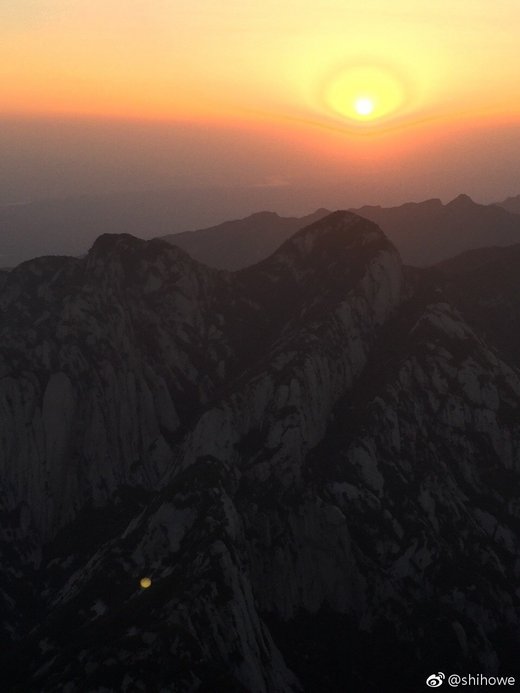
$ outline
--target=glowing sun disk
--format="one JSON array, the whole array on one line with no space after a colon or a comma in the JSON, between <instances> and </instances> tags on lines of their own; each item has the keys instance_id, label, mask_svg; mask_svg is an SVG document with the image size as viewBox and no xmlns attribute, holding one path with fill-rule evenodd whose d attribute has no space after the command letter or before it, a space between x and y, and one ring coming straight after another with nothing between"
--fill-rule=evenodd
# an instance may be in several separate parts
<instances>
[{"instance_id":1,"label":"glowing sun disk","mask_svg":"<svg viewBox=\"0 0 520 693\"><path fill-rule=\"evenodd\" d=\"M374 109L374 104L373 100L367 97L360 97L356 99L354 104L355 110L359 115L364 116L370 115Z\"/></svg>"},{"instance_id":2,"label":"glowing sun disk","mask_svg":"<svg viewBox=\"0 0 520 693\"><path fill-rule=\"evenodd\" d=\"M404 85L397 75L387 68L375 66L347 66L341 69L324 84L324 101L327 108L338 116L356 121L375 121L389 116L398 111L405 101L405 90Z\"/></svg>"}]
</instances>

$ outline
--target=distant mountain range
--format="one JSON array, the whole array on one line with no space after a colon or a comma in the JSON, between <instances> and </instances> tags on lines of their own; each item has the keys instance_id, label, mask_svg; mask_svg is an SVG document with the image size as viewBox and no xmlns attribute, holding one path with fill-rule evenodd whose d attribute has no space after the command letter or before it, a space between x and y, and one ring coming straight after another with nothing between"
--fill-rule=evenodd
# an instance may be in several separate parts
<instances>
[{"instance_id":1,"label":"distant mountain range","mask_svg":"<svg viewBox=\"0 0 520 693\"><path fill-rule=\"evenodd\" d=\"M408 264L422 266L429 265L470 249L488 246L506 246L511 244L520 243L520 216L497 205L482 205L474 202L466 195L460 195L444 206L438 198L418 203L408 203L397 207L385 208L374 206L367 206L352 210L360 215L377 223L400 251L403 261Z\"/></svg>"},{"instance_id":2,"label":"distant mountain range","mask_svg":"<svg viewBox=\"0 0 520 693\"><path fill-rule=\"evenodd\" d=\"M520 242L520 216L497 205L482 205L474 202L467 195L461 195L444 206L438 198L418 203L409 203L396 207L366 206L350 210L377 223L398 249L405 263L420 266L427 266L469 249L494 245L505 246ZM211 266L233 270L248 266L268 256L299 228L327 214L328 210L320 209L312 215L300 219L282 218L275 214L266 212L198 231L166 236L166 240L184 249L194 258Z\"/></svg>"},{"instance_id":3,"label":"distant mountain range","mask_svg":"<svg viewBox=\"0 0 520 693\"><path fill-rule=\"evenodd\" d=\"M327 213L327 209L318 209L315 213L301 218L268 212L250 213L272 204L278 209L303 207L301 190L297 204L290 189L273 191L245 188L178 189L92 196L61 200L51 200L0 207L0 268L12 267L34 257L49 255L82 255L100 234L107 233L128 233L143 238L164 237L186 250L196 259L217 268L238 269L252 264L268 256L298 229ZM437 199L390 208L367 206L353 210L379 224L399 249L406 264L428 265L474 247L520 243L520 197L508 199L498 205L480 205L461 195L445 206ZM309 201L316 198L316 191L309 191ZM187 232L191 227L201 230ZM223 221L215 226L214 219Z\"/></svg>"}]
</instances>

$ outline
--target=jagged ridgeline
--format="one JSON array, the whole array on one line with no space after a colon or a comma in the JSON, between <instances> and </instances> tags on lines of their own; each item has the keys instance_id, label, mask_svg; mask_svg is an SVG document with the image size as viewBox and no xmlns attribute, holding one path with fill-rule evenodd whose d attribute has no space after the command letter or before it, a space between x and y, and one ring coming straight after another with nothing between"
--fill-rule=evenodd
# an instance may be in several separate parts
<instances>
[{"instance_id":1,"label":"jagged ridgeline","mask_svg":"<svg viewBox=\"0 0 520 693\"><path fill-rule=\"evenodd\" d=\"M518 338L519 253L501 256L500 271L493 270L494 256L425 270L403 269L398 253L375 224L348 212L335 212L294 234L270 258L237 273L209 269L163 240L142 241L127 235L100 236L86 258L47 257L25 262L7 275L1 289L0 390L2 687L9 691L284 692L419 691L432 671L518 675L519 624L520 441L518 352L507 347Z\"/></svg>"}]
</instances>

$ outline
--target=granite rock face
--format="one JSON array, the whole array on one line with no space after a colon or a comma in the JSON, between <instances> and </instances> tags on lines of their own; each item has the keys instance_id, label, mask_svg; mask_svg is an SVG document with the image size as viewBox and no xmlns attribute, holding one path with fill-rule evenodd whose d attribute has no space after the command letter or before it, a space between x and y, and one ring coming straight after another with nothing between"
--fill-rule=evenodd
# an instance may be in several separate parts
<instances>
[{"instance_id":1,"label":"granite rock face","mask_svg":"<svg viewBox=\"0 0 520 693\"><path fill-rule=\"evenodd\" d=\"M2 467L2 633L7 643L3 668L12 691L248 691L255 692L420 690L431 671L513 673L519 641L520 447L520 376L516 366L479 330L477 301L454 305L452 286L443 273L403 269L398 254L375 224L348 212L336 212L294 234L271 258L238 273L210 270L163 241L144 242L128 236L100 236L86 259L38 258L10 271L0 292L0 463ZM149 590L138 588L142 576L153 579Z\"/></svg>"}]
</instances>

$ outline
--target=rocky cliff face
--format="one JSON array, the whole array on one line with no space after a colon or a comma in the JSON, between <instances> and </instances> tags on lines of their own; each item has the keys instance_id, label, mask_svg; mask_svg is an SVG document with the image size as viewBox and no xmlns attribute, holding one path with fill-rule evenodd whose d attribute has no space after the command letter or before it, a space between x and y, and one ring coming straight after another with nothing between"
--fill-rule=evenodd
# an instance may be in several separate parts
<instances>
[{"instance_id":1,"label":"rocky cliff face","mask_svg":"<svg viewBox=\"0 0 520 693\"><path fill-rule=\"evenodd\" d=\"M339 211L298 232L266 261L236 274L209 270L166 243L123 236L101 236L86 259L42 258L23 264L9 275L2 290L0 435L2 472L3 635L9 642L4 667L11 690L30 691L344 691L419 690L428 674L440 670L514 673L519 623L519 574L520 374L452 304L443 274L403 271L398 254L374 223ZM149 590L138 589L144 574L153 580Z\"/></svg>"}]
</instances>

